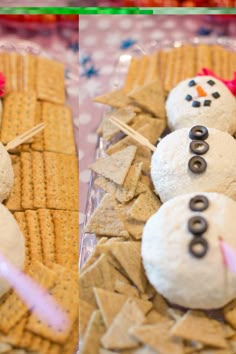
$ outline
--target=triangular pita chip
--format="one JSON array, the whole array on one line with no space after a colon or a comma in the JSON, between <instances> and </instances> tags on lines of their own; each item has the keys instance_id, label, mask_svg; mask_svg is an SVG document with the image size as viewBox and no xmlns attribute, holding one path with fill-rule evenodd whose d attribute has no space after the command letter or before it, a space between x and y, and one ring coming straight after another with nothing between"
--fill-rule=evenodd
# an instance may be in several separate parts
<instances>
[{"instance_id":1,"label":"triangular pita chip","mask_svg":"<svg viewBox=\"0 0 236 354\"><path fill-rule=\"evenodd\" d=\"M100 96L94 98L93 101L99 103L103 104L108 105L115 108L123 108L132 103L132 99L126 96L126 95L123 90L114 90L116 91L109 92Z\"/></svg>"},{"instance_id":2,"label":"triangular pita chip","mask_svg":"<svg viewBox=\"0 0 236 354\"><path fill-rule=\"evenodd\" d=\"M143 346L143 347L137 349L132 353L135 354L156 354L158 353L151 348L147 346Z\"/></svg>"},{"instance_id":3,"label":"triangular pita chip","mask_svg":"<svg viewBox=\"0 0 236 354\"><path fill-rule=\"evenodd\" d=\"M125 281L121 273L110 264L106 255L101 255L96 261L81 274L79 279L80 293L80 298L93 306L96 306L96 303L93 291L93 287L97 287L109 290L114 290L116 280L119 279L122 281Z\"/></svg>"},{"instance_id":4,"label":"triangular pita chip","mask_svg":"<svg viewBox=\"0 0 236 354\"><path fill-rule=\"evenodd\" d=\"M132 145L110 156L103 158L98 159L97 161L89 166L92 170L106 178L120 185L123 184L130 167L134 158L137 148Z\"/></svg>"},{"instance_id":5,"label":"triangular pita chip","mask_svg":"<svg viewBox=\"0 0 236 354\"><path fill-rule=\"evenodd\" d=\"M79 303L79 330L80 338L82 338L84 334L88 324L90 318L96 307L91 305L85 301L84 300L80 300Z\"/></svg>"},{"instance_id":6,"label":"triangular pita chip","mask_svg":"<svg viewBox=\"0 0 236 354\"><path fill-rule=\"evenodd\" d=\"M148 324L159 324L159 323L164 321L166 322L168 318L169 317L166 317L160 314L154 309L150 311L147 316L146 319L145 323Z\"/></svg>"},{"instance_id":7,"label":"triangular pita chip","mask_svg":"<svg viewBox=\"0 0 236 354\"><path fill-rule=\"evenodd\" d=\"M139 105L156 116L156 117L165 118L166 114L165 109L165 101L164 92L162 87L162 83L158 79L145 85L139 88L134 89L128 96L130 97Z\"/></svg>"},{"instance_id":8,"label":"triangular pita chip","mask_svg":"<svg viewBox=\"0 0 236 354\"><path fill-rule=\"evenodd\" d=\"M165 321L167 322L162 322L156 325L145 325L137 327L133 327L130 332L134 337L143 343L148 345L159 353L164 354L183 354L182 340L170 336L170 329L173 323L172 321Z\"/></svg>"},{"instance_id":9,"label":"triangular pita chip","mask_svg":"<svg viewBox=\"0 0 236 354\"><path fill-rule=\"evenodd\" d=\"M117 200L121 203L126 203L132 199L133 199L141 172L142 168L142 162L141 162L131 166L128 172L124 182L123 186L117 188L116 195L115 195Z\"/></svg>"},{"instance_id":10,"label":"triangular pita chip","mask_svg":"<svg viewBox=\"0 0 236 354\"><path fill-rule=\"evenodd\" d=\"M134 300L129 298L122 307L120 311L114 319L111 325L101 340L103 346L108 349L121 349L132 348L138 346L138 342L128 334L128 330L132 327L144 323L145 317Z\"/></svg>"},{"instance_id":11,"label":"triangular pita chip","mask_svg":"<svg viewBox=\"0 0 236 354\"><path fill-rule=\"evenodd\" d=\"M99 235L102 235L110 237L113 236L128 238L129 236L128 232L124 229L124 225L121 217L119 213L117 201L115 199L113 195L106 193L103 198L99 205L90 218L86 226L85 231L89 233L95 233Z\"/></svg>"},{"instance_id":12,"label":"triangular pita chip","mask_svg":"<svg viewBox=\"0 0 236 354\"><path fill-rule=\"evenodd\" d=\"M108 328L111 324L116 315L118 314L122 307L128 299L129 297L126 295L116 293L106 290L98 288L94 288L94 292L97 304L102 313L104 321ZM137 298L134 298L134 300L140 310L145 315L152 307L152 303L148 301Z\"/></svg>"},{"instance_id":13,"label":"triangular pita chip","mask_svg":"<svg viewBox=\"0 0 236 354\"><path fill-rule=\"evenodd\" d=\"M117 189L117 185L113 182L106 178L102 176L98 176L100 177L97 177L94 183L95 183L95 185L107 193L114 194L115 194Z\"/></svg>"},{"instance_id":14,"label":"triangular pita chip","mask_svg":"<svg viewBox=\"0 0 236 354\"><path fill-rule=\"evenodd\" d=\"M104 139L108 141L110 141L116 134L120 132L120 129L113 123L109 120L109 117L112 116L117 118L121 121L127 124L131 122L134 118L136 114L130 109L124 108L123 109L113 110L110 112L108 112L104 118L102 126L102 134Z\"/></svg>"},{"instance_id":15,"label":"triangular pita chip","mask_svg":"<svg viewBox=\"0 0 236 354\"><path fill-rule=\"evenodd\" d=\"M157 211L161 205L161 202L153 192L147 192L145 193L141 193L133 204L129 210L128 214L130 218L132 218L140 222L146 222L153 214L157 212Z\"/></svg>"},{"instance_id":16,"label":"triangular pita chip","mask_svg":"<svg viewBox=\"0 0 236 354\"><path fill-rule=\"evenodd\" d=\"M125 295L131 297L139 297L139 293L136 287L133 286L129 284L123 282L119 280L116 280L115 285L115 290L117 293Z\"/></svg>"},{"instance_id":17,"label":"triangular pita chip","mask_svg":"<svg viewBox=\"0 0 236 354\"><path fill-rule=\"evenodd\" d=\"M153 302L153 305L157 312L164 316L168 316L168 311L169 307L166 301L159 293L155 292L155 296L152 302Z\"/></svg>"},{"instance_id":18,"label":"triangular pita chip","mask_svg":"<svg viewBox=\"0 0 236 354\"><path fill-rule=\"evenodd\" d=\"M209 345L220 348L226 348L229 346L224 338L225 334L220 322L213 319L208 318L206 314L202 312L198 311L188 311L176 324L172 329L171 333L184 339L191 340L195 340L199 341L204 344Z\"/></svg>"},{"instance_id":19,"label":"triangular pita chip","mask_svg":"<svg viewBox=\"0 0 236 354\"><path fill-rule=\"evenodd\" d=\"M118 354L120 353L112 351L102 348L100 348L99 353L100 354Z\"/></svg>"},{"instance_id":20,"label":"triangular pita chip","mask_svg":"<svg viewBox=\"0 0 236 354\"><path fill-rule=\"evenodd\" d=\"M92 354L99 353L100 344L100 340L103 335L105 332L105 327L101 314L99 310L95 310L97 311L94 311L91 317L84 337L83 344L80 349L80 354Z\"/></svg>"},{"instance_id":21,"label":"triangular pita chip","mask_svg":"<svg viewBox=\"0 0 236 354\"><path fill-rule=\"evenodd\" d=\"M224 317L229 324L234 328L236 329L236 300L235 300L231 302L226 306L225 306L223 310L224 316Z\"/></svg>"},{"instance_id":22,"label":"triangular pita chip","mask_svg":"<svg viewBox=\"0 0 236 354\"><path fill-rule=\"evenodd\" d=\"M141 292L144 292L147 284L147 279L143 267L141 257L141 242L136 242L128 241L126 242L115 243L112 248L111 251L112 254L119 263L125 273L128 277L136 286Z\"/></svg>"},{"instance_id":23,"label":"triangular pita chip","mask_svg":"<svg viewBox=\"0 0 236 354\"><path fill-rule=\"evenodd\" d=\"M124 224L125 228L134 239L139 240L142 238L143 229L145 224L142 222L138 222L137 220L129 219L128 220L124 220Z\"/></svg>"}]
</instances>

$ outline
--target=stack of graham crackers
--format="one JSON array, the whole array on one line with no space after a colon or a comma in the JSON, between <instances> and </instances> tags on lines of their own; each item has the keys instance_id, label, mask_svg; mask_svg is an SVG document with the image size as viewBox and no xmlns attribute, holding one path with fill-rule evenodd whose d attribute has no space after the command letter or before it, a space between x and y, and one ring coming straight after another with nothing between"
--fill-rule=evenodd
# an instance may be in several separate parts
<instances>
[{"instance_id":1,"label":"stack of graham crackers","mask_svg":"<svg viewBox=\"0 0 236 354\"><path fill-rule=\"evenodd\" d=\"M143 269L140 250L143 227L150 216L157 211L161 203L154 191L149 175L151 158L151 152L129 137L121 136L118 128L109 122L109 114L114 115L147 138L152 144L156 144L166 127L165 112L165 96L175 84L185 78L193 76L203 67L211 69L218 75L227 79L231 78L236 65L236 54L218 46L199 45L195 46L186 45L166 51L160 51L154 54L132 59L129 68L123 88L96 98L94 100L117 109L106 115L98 131L109 144L106 157L95 161L90 167L96 174L95 185L104 191L104 196L87 223L85 232L96 234L98 242L91 256L82 267L80 274L80 336L82 343L80 354L236 354L236 300L218 311L209 313L202 311L185 310L171 306L150 284Z\"/></svg>"},{"instance_id":2,"label":"stack of graham crackers","mask_svg":"<svg viewBox=\"0 0 236 354\"><path fill-rule=\"evenodd\" d=\"M74 354L78 341L78 185L78 162L74 138L71 111L65 104L65 93L64 66L60 63L45 58L28 55L23 56L15 53L0 53L0 70L6 77L6 93L3 100L3 111L0 132L0 140L4 145L20 134L39 123L43 122L47 123L45 130L30 141L16 148L11 154L11 158L15 175L13 188L10 197L4 203L13 214L19 225L25 238L26 254L25 271L52 295L67 313L69 321L69 326L67 330L62 332L57 332L38 319L26 306L12 289L0 301L0 353Z\"/></svg>"}]
</instances>

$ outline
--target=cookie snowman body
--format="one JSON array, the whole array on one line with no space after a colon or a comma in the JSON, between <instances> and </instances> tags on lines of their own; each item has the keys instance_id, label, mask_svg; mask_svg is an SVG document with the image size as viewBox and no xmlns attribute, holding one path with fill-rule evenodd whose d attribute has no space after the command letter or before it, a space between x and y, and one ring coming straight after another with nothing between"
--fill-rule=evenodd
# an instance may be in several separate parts
<instances>
[{"instance_id":1,"label":"cookie snowman body","mask_svg":"<svg viewBox=\"0 0 236 354\"><path fill-rule=\"evenodd\" d=\"M211 128L205 128L208 132L208 136L203 141L199 140L190 139L190 133L193 128L183 128L175 131L169 134L160 141L152 157L151 164L151 176L156 191L162 201L165 202L171 198L186 193L202 191L203 192L215 192L222 193L236 200L236 142L234 138L227 133ZM189 162L194 156L204 160L206 164L205 170L200 173L194 173L189 166ZM200 155L196 154L191 148L193 143L201 144L205 144L206 148L204 153Z\"/></svg>"},{"instance_id":2,"label":"cookie snowman body","mask_svg":"<svg viewBox=\"0 0 236 354\"><path fill-rule=\"evenodd\" d=\"M236 133L236 100L234 96L226 86L226 85L216 78L209 76L198 76L196 77L187 79L181 82L174 88L171 91L166 102L166 109L169 128L173 130L196 125L204 125L208 127L212 127L232 134Z\"/></svg>"},{"instance_id":3,"label":"cookie snowman body","mask_svg":"<svg viewBox=\"0 0 236 354\"><path fill-rule=\"evenodd\" d=\"M169 300L172 303L189 308L198 309L213 309L222 307L236 297L236 274L232 272L224 266L223 259L219 244L219 237L221 237L231 246L236 248L236 239L235 235L236 223L236 204L233 200L222 194L214 193L194 193L192 194L187 194L174 198L163 204L159 210L149 219L144 228L142 240L142 258L147 277L156 290ZM199 217L204 219L207 224L207 229L203 234L196 236L189 229L189 221L194 217ZM205 254L201 257L197 257L192 254L190 250L191 242L201 238L206 241L206 245ZM200 195L206 197L209 203L206 209L202 211L193 211L190 207L190 201L195 197Z\"/></svg>"}]
</instances>

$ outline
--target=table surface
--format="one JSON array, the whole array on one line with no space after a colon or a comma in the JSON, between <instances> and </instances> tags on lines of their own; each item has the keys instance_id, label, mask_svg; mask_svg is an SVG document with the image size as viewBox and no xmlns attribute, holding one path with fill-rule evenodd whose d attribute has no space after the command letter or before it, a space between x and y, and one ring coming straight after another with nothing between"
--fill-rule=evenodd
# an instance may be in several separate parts
<instances>
[{"instance_id":1,"label":"table surface","mask_svg":"<svg viewBox=\"0 0 236 354\"><path fill-rule=\"evenodd\" d=\"M92 98L109 90L114 82L114 75L112 75L116 61L120 55L130 51L134 45L138 44L143 45L143 44L164 39L179 40L186 38L191 38L198 35L199 30L203 33L211 30L211 35L227 35L236 38L236 28L234 22L214 21L205 16L199 15L158 15L154 16L146 15L114 15L110 16L102 15L94 16L80 16L80 23L79 37L80 43L80 83L79 87L80 107L79 153L80 173L80 224L82 225L84 219L87 199L88 185L91 173L88 167L94 160L95 151L97 139L96 130L99 124L104 108L103 106L92 102Z\"/></svg>"}]
</instances>

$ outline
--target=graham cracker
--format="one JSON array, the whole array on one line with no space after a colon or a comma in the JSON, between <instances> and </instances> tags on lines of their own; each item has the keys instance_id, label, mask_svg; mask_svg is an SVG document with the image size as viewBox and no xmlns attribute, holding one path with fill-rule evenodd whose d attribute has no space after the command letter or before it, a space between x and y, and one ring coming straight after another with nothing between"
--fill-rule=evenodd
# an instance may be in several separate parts
<instances>
[{"instance_id":1,"label":"graham cracker","mask_svg":"<svg viewBox=\"0 0 236 354\"><path fill-rule=\"evenodd\" d=\"M161 50L159 52L159 68L161 76L161 79L164 84L164 82L165 78L167 69L167 65L168 61L169 51Z\"/></svg>"},{"instance_id":2,"label":"graham cracker","mask_svg":"<svg viewBox=\"0 0 236 354\"><path fill-rule=\"evenodd\" d=\"M129 93L135 86L135 84L137 80L137 73L141 73L137 70L140 68L141 60L134 57L132 57L130 62L129 65L128 72L126 76L124 85L123 90L125 93Z\"/></svg>"},{"instance_id":3,"label":"graham cracker","mask_svg":"<svg viewBox=\"0 0 236 354\"><path fill-rule=\"evenodd\" d=\"M69 321L68 327L63 331L57 331L40 320L33 312L30 316L26 326L26 328L32 332L45 338L53 341L59 343L65 343L70 333L72 326L75 322L77 318L78 314L78 301L79 297L78 290L78 284L76 283L68 272L63 272L56 280L53 287L49 291L50 295L54 298L66 313Z\"/></svg>"},{"instance_id":4,"label":"graham cracker","mask_svg":"<svg viewBox=\"0 0 236 354\"><path fill-rule=\"evenodd\" d=\"M10 90L11 92L11 73L10 62L10 58L9 53L1 53L2 61L3 65L3 69L2 71L4 74L6 80L5 85L5 94L9 93Z\"/></svg>"},{"instance_id":5,"label":"graham cracker","mask_svg":"<svg viewBox=\"0 0 236 354\"><path fill-rule=\"evenodd\" d=\"M145 83L147 83L155 80L158 78L160 78L161 80L159 69L159 56L160 58L159 52L152 53L154 54L149 55L149 66L146 74Z\"/></svg>"},{"instance_id":6,"label":"graham cracker","mask_svg":"<svg viewBox=\"0 0 236 354\"><path fill-rule=\"evenodd\" d=\"M78 212L64 211L57 210L51 212L55 230L55 256L56 262L64 267L73 271L77 272L78 268L78 257L79 259L78 251L79 247L78 242L78 237L79 233L78 226ZM45 257L48 252L47 248L45 246L44 251ZM52 249L53 245L49 245L50 249Z\"/></svg>"},{"instance_id":7,"label":"graham cracker","mask_svg":"<svg viewBox=\"0 0 236 354\"><path fill-rule=\"evenodd\" d=\"M196 46L186 44L182 47L183 49L183 56L184 66L184 70L182 70L181 77L180 81L195 76L197 72L196 65Z\"/></svg>"},{"instance_id":8,"label":"graham cracker","mask_svg":"<svg viewBox=\"0 0 236 354\"><path fill-rule=\"evenodd\" d=\"M34 207L35 208L44 208L46 205L46 185L44 167L43 155L39 152L34 152L34 153L30 155L31 159L31 164L33 180L33 202L30 203L34 203L30 205ZM28 173L28 171L25 172Z\"/></svg>"},{"instance_id":9,"label":"graham cracker","mask_svg":"<svg viewBox=\"0 0 236 354\"><path fill-rule=\"evenodd\" d=\"M135 155L137 148L131 145L124 149L110 156L103 158L97 160L96 162L89 166L92 170L106 178L114 182L119 185L123 185L125 179L127 174Z\"/></svg>"},{"instance_id":10,"label":"graham cracker","mask_svg":"<svg viewBox=\"0 0 236 354\"><path fill-rule=\"evenodd\" d=\"M81 274L79 279L80 289L80 298L88 303L93 306L96 306L96 303L93 291L93 287L96 287L108 290L114 290L116 280L119 279L123 281L125 279L123 275L110 263L109 264L108 255L102 254L96 261L85 270Z\"/></svg>"},{"instance_id":11,"label":"graham cracker","mask_svg":"<svg viewBox=\"0 0 236 354\"><path fill-rule=\"evenodd\" d=\"M7 208L12 211L17 211L21 210L21 164L19 156L15 155L10 155L13 169L14 173L14 181L13 186L11 190L10 195L8 198L4 203Z\"/></svg>"},{"instance_id":12,"label":"graham cracker","mask_svg":"<svg viewBox=\"0 0 236 354\"><path fill-rule=\"evenodd\" d=\"M21 66L20 62L21 60L21 55L15 52L11 52L10 54L9 52L10 69L10 73L11 73L10 77L11 81L11 91L16 91L20 89L19 84L18 84L20 79L19 74L19 70Z\"/></svg>"},{"instance_id":13,"label":"graham cracker","mask_svg":"<svg viewBox=\"0 0 236 354\"><path fill-rule=\"evenodd\" d=\"M235 71L236 59L236 53L231 51L229 53L229 71L228 76L231 80L232 79L234 71Z\"/></svg>"},{"instance_id":14,"label":"graham cracker","mask_svg":"<svg viewBox=\"0 0 236 354\"><path fill-rule=\"evenodd\" d=\"M42 133L43 146L45 151L60 152L66 154L71 154L75 155L76 153L72 120L71 111L69 107L56 104L48 102L42 102L42 121L46 123L46 126ZM35 148L35 144L31 147Z\"/></svg>"},{"instance_id":15,"label":"graham cracker","mask_svg":"<svg viewBox=\"0 0 236 354\"><path fill-rule=\"evenodd\" d=\"M84 341L83 345L81 349L81 354L94 354L99 352L100 342L101 337L102 337L105 332L105 328L102 317L101 313L99 310L95 310L97 311L94 311L91 317L84 337Z\"/></svg>"},{"instance_id":16,"label":"graham cracker","mask_svg":"<svg viewBox=\"0 0 236 354\"><path fill-rule=\"evenodd\" d=\"M30 241L25 214L22 212L16 212L15 211L14 216L17 222L24 237L25 243L25 269L27 270L32 260L31 258L30 247Z\"/></svg>"},{"instance_id":17,"label":"graham cracker","mask_svg":"<svg viewBox=\"0 0 236 354\"><path fill-rule=\"evenodd\" d=\"M37 97L41 100L47 101L60 104L65 104L65 76L64 71L65 69L63 64L58 62L47 59L48 58L38 57L37 60L37 72L36 77Z\"/></svg>"},{"instance_id":18,"label":"graham cracker","mask_svg":"<svg viewBox=\"0 0 236 354\"><path fill-rule=\"evenodd\" d=\"M172 84L171 82L172 87L176 86L182 79L182 72L183 72L185 68L183 69L184 51L184 49L182 45L181 47L177 47L174 51L175 55L174 69L173 71Z\"/></svg>"},{"instance_id":19,"label":"graham cracker","mask_svg":"<svg viewBox=\"0 0 236 354\"><path fill-rule=\"evenodd\" d=\"M51 213L48 209L41 209L37 211L38 223L39 221L40 234L42 249L43 259L43 263L47 265L51 262L55 262L56 260L56 254L55 237L56 239L54 227L53 220ZM66 221L70 223L70 218Z\"/></svg>"},{"instance_id":20,"label":"graham cracker","mask_svg":"<svg viewBox=\"0 0 236 354\"><path fill-rule=\"evenodd\" d=\"M142 168L142 162L140 162L140 163L132 165L129 170L126 176L124 183L122 187L118 187L115 196L117 200L121 203L126 203L133 199L141 172Z\"/></svg>"},{"instance_id":21,"label":"graham cracker","mask_svg":"<svg viewBox=\"0 0 236 354\"><path fill-rule=\"evenodd\" d=\"M139 60L138 70L136 70L136 80L134 85L131 89L130 91L132 92L139 88L143 86L147 80L147 73L149 72L150 64L149 56L147 55L143 55Z\"/></svg>"},{"instance_id":22,"label":"graham cracker","mask_svg":"<svg viewBox=\"0 0 236 354\"><path fill-rule=\"evenodd\" d=\"M141 292L145 292L146 284L147 286L147 281L142 264L141 257L141 249L140 251L141 246L140 242L126 241L128 242L122 242L114 243L111 249L111 252L113 256L118 262L125 273L132 282Z\"/></svg>"},{"instance_id":23,"label":"graham cracker","mask_svg":"<svg viewBox=\"0 0 236 354\"><path fill-rule=\"evenodd\" d=\"M45 150L44 149L43 131L42 131L34 137L32 142L31 147L34 150L41 151ZM37 125L43 122L42 117L42 108L43 102L37 101L36 106L35 121L35 125ZM46 129L45 127L44 129Z\"/></svg>"},{"instance_id":24,"label":"graham cracker","mask_svg":"<svg viewBox=\"0 0 236 354\"><path fill-rule=\"evenodd\" d=\"M127 300L133 298L133 299L141 312L145 315L152 307L152 303L148 301L140 299L136 297L131 297L127 295L121 294L98 288L94 288L94 292L97 304L102 314L104 322L107 328L111 325L113 321L116 316L120 311Z\"/></svg>"},{"instance_id":25,"label":"graham cracker","mask_svg":"<svg viewBox=\"0 0 236 354\"><path fill-rule=\"evenodd\" d=\"M134 219L140 222L146 222L153 214L157 212L157 211L161 205L160 201L154 193L150 191L151 192L141 193L131 207L128 212L129 217Z\"/></svg>"},{"instance_id":26,"label":"graham cracker","mask_svg":"<svg viewBox=\"0 0 236 354\"><path fill-rule=\"evenodd\" d=\"M23 66L23 88L21 89L28 91L28 90L32 90L36 91L36 87L37 63L37 57L29 54L27 55L22 56Z\"/></svg>"},{"instance_id":27,"label":"graham cracker","mask_svg":"<svg viewBox=\"0 0 236 354\"><path fill-rule=\"evenodd\" d=\"M3 340L9 344L15 346L19 346L21 342L23 333L24 332L24 328L27 321L28 315L28 313L18 321L8 332L2 339Z\"/></svg>"},{"instance_id":28,"label":"graham cracker","mask_svg":"<svg viewBox=\"0 0 236 354\"><path fill-rule=\"evenodd\" d=\"M129 94L129 98L130 97L140 106L146 110L150 112L155 116L164 119L166 115L165 110L165 105L164 94L162 86L162 84L159 79L156 79L156 80L146 84L143 86L136 89Z\"/></svg>"},{"instance_id":29,"label":"graham cracker","mask_svg":"<svg viewBox=\"0 0 236 354\"><path fill-rule=\"evenodd\" d=\"M203 44L198 44L196 48L196 61L197 59L196 68L197 69L196 72L202 71L200 70L205 67L206 68L212 69L213 68L212 61L212 51L211 46Z\"/></svg>"},{"instance_id":30,"label":"graham cracker","mask_svg":"<svg viewBox=\"0 0 236 354\"><path fill-rule=\"evenodd\" d=\"M134 327L130 329L129 333L135 338L158 352L165 354L183 354L183 347L182 340L178 338L172 337L170 336L169 331L173 323L172 321L164 321L156 325L146 325Z\"/></svg>"},{"instance_id":31,"label":"graham cracker","mask_svg":"<svg viewBox=\"0 0 236 354\"><path fill-rule=\"evenodd\" d=\"M166 59L166 70L164 80L164 90L167 94L173 87L173 79L175 67L175 49L171 49L170 51L169 49L168 55Z\"/></svg>"},{"instance_id":32,"label":"graham cracker","mask_svg":"<svg viewBox=\"0 0 236 354\"><path fill-rule=\"evenodd\" d=\"M122 90L114 90L116 91L109 92L100 96L94 98L93 100L94 102L104 104L114 108L127 108L132 102L132 100L128 97L126 95L124 91Z\"/></svg>"},{"instance_id":33,"label":"graham cracker","mask_svg":"<svg viewBox=\"0 0 236 354\"><path fill-rule=\"evenodd\" d=\"M121 309L114 319L111 325L101 339L102 345L107 349L123 349L137 347L139 343L133 337L129 336L128 332L130 328L137 325L141 325L145 321L145 317L133 299L128 299L122 307Z\"/></svg>"},{"instance_id":34,"label":"graham cracker","mask_svg":"<svg viewBox=\"0 0 236 354\"><path fill-rule=\"evenodd\" d=\"M35 211L27 210L25 213L30 242L29 244L30 246L30 256L32 260L36 260L41 262L42 264L43 260L43 252L41 236L39 222L37 213Z\"/></svg>"},{"instance_id":35,"label":"graham cracker","mask_svg":"<svg viewBox=\"0 0 236 354\"><path fill-rule=\"evenodd\" d=\"M46 184L47 208L78 211L78 164L77 157L73 155L49 152L44 152L43 155L44 160L45 176L47 182Z\"/></svg>"},{"instance_id":36,"label":"graham cracker","mask_svg":"<svg viewBox=\"0 0 236 354\"><path fill-rule=\"evenodd\" d=\"M20 134L26 131L31 128L35 125L36 103L36 95L34 91L29 91L25 92L10 92L5 98L3 104L3 110L1 130L1 143L6 144Z\"/></svg>"},{"instance_id":37,"label":"graham cracker","mask_svg":"<svg viewBox=\"0 0 236 354\"><path fill-rule=\"evenodd\" d=\"M208 318L203 312L197 311L188 311L176 324L172 329L171 334L189 340L196 340L204 344L219 348L228 348L228 345L225 339L224 331L220 323L213 319Z\"/></svg>"},{"instance_id":38,"label":"graham cracker","mask_svg":"<svg viewBox=\"0 0 236 354\"><path fill-rule=\"evenodd\" d=\"M10 329L15 326L20 319L26 314L28 310L27 307L21 299L15 291L10 293L5 302L0 305L0 315L1 319L0 324L0 330L7 334ZM55 280L56 274L38 262L35 262L29 267L28 274L44 288L48 289L52 286Z\"/></svg>"},{"instance_id":39,"label":"graham cracker","mask_svg":"<svg viewBox=\"0 0 236 354\"><path fill-rule=\"evenodd\" d=\"M33 179L32 156L31 154L27 152L23 152L20 156L21 166L21 193L22 191L21 200L21 204L22 208L27 209L32 209L34 206L33 196L33 192L34 188L33 185L35 178L37 178L35 175Z\"/></svg>"},{"instance_id":40,"label":"graham cracker","mask_svg":"<svg viewBox=\"0 0 236 354\"><path fill-rule=\"evenodd\" d=\"M90 318L93 312L95 311L96 307L91 305L85 301L80 299L79 302L79 334L81 339L84 335Z\"/></svg>"},{"instance_id":41,"label":"graham cracker","mask_svg":"<svg viewBox=\"0 0 236 354\"><path fill-rule=\"evenodd\" d=\"M108 193L104 195L104 196L99 205L90 218L85 228L85 232L91 233L95 233L99 235L102 235L110 237L112 236L128 238L129 236L128 232L124 228L124 226L121 215L119 213L118 204L113 195Z\"/></svg>"},{"instance_id":42,"label":"graham cracker","mask_svg":"<svg viewBox=\"0 0 236 354\"><path fill-rule=\"evenodd\" d=\"M220 77L224 78L223 75L223 65L222 50L220 46L218 45L213 45L212 48L212 54L213 52L212 59L212 68L215 74Z\"/></svg>"},{"instance_id":43,"label":"graham cracker","mask_svg":"<svg viewBox=\"0 0 236 354\"><path fill-rule=\"evenodd\" d=\"M71 331L69 336L69 340L65 343L61 350L62 353L65 354L71 354L75 353L78 346L78 322L76 321ZM47 354L46 352L45 354Z\"/></svg>"}]
</instances>

